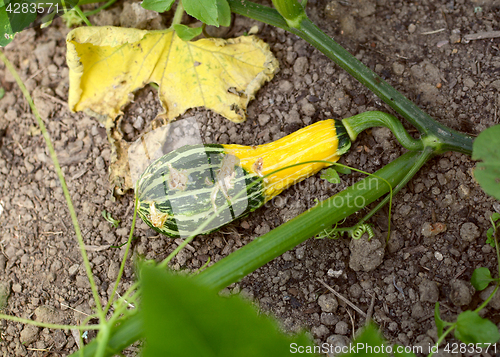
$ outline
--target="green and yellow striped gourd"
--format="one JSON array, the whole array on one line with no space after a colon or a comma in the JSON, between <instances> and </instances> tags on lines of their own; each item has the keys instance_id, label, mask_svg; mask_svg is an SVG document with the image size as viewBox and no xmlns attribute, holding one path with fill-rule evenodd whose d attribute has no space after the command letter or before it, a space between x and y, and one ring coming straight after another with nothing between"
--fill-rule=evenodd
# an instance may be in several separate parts
<instances>
[{"instance_id":1,"label":"green and yellow striped gourd","mask_svg":"<svg viewBox=\"0 0 500 357\"><path fill-rule=\"evenodd\" d=\"M171 237L187 237L203 224L202 234L208 233L258 208L290 186L316 173L330 164L324 163L310 163L287 168L288 166L314 160L337 161L341 155L349 149L351 142L341 121L330 119L313 124L271 143L258 146L226 145L213 144L184 146L165 155L153 162L144 172L136 183L136 195L138 199L138 212L145 223L158 232Z\"/></svg>"}]
</instances>

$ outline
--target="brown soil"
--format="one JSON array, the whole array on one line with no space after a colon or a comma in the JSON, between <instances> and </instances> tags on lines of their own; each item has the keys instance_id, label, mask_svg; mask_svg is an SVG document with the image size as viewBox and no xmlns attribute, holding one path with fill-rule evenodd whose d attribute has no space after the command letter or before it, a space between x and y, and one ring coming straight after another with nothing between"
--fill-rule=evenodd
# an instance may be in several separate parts
<instances>
[{"instance_id":1,"label":"brown soil","mask_svg":"<svg viewBox=\"0 0 500 357\"><path fill-rule=\"evenodd\" d=\"M494 250L485 241L491 213L500 211L500 204L484 194L470 173L475 164L467 155L446 153L430 161L394 199L391 238L383 260L370 266L351 263L374 247L356 248L347 240L309 240L226 289L233 293L241 293L278 317L287 331L309 328L317 342L346 343L365 320L339 300L338 305L318 277L365 312L374 296L373 319L382 327L384 335L394 343L427 346L437 340L432 310L438 300L446 317L451 319L464 310L477 307L482 299L469 284L473 269L482 266L498 271ZM308 10L311 20L433 117L449 127L475 135L498 122L500 54L499 38L464 42L465 34L499 29L500 4L494 0L454 1L353 0L346 2L309 0ZM14 80L5 68L0 65L0 81L7 94L0 101L0 202L4 210L0 214L0 290L11 293L4 312L16 316L60 323L80 323L94 305L62 191L36 123ZM34 98L60 158L87 245L94 247L88 251L102 299L107 300L124 250L98 247L126 242L132 219L133 193L114 202L106 174L111 154L105 130L95 119L67 110L68 72L65 62L65 36L68 31L59 19L46 30L24 30L3 52L15 65ZM281 137L318 120L345 117L369 110L391 111L381 101L324 56L302 40L279 29L237 16L227 36L239 36L255 25L280 62L280 73L260 91L248 110L248 121L237 125L200 108L185 114L197 117L206 143L262 144ZM211 264L286 221L359 179L361 175L344 176L342 185L327 184L317 175L291 188L253 214L207 236L199 236L173 260L172 269L198 269L210 258ZM77 349L72 332L42 329L1 321L1 353L6 356L65 356ZM376 129L363 133L340 162L372 173L405 152L389 131ZM179 243L158 235L141 222L135 233L139 238L133 243L133 256L142 255L148 259L163 260ZM160 109L151 88L145 88L128 108L124 119L133 121L139 114L149 122ZM123 5L119 4L90 21L118 24ZM387 233L387 208L371 220L379 238ZM123 292L134 282L133 267L128 264L119 291ZM122 222L117 230L102 218L103 209ZM484 315L499 324L499 312L491 305L484 310ZM437 222L445 225L446 230L434 236ZM361 212L344 224L354 224L365 212ZM52 354L33 349L52 350Z\"/></svg>"}]
</instances>

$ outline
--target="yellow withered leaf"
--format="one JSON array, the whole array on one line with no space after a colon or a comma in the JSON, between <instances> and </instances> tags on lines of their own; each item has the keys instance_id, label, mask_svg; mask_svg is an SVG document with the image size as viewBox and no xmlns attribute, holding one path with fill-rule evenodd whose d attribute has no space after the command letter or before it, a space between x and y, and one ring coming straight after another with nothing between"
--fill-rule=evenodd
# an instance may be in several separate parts
<instances>
[{"instance_id":1,"label":"yellow withered leaf","mask_svg":"<svg viewBox=\"0 0 500 357\"><path fill-rule=\"evenodd\" d=\"M165 111L166 118L170 121L190 108L203 106L214 111L235 122L245 121L245 111L248 103L263 83L270 80L278 68L278 63L266 43L254 36L244 36L232 39L203 39L192 42L184 42L172 31L150 31L106 26L104 27L82 27L72 30L67 37L67 61L70 72L69 108L74 111L88 110L114 119L121 113L121 109L133 98L132 93L152 81L159 85L159 97Z\"/></svg>"}]
</instances>

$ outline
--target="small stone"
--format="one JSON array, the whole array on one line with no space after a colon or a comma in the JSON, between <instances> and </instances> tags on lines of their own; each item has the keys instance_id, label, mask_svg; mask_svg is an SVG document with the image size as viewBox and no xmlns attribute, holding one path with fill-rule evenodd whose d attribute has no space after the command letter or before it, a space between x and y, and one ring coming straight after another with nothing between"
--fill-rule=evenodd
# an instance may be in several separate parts
<instances>
[{"instance_id":1,"label":"small stone","mask_svg":"<svg viewBox=\"0 0 500 357\"><path fill-rule=\"evenodd\" d=\"M321 315L320 320L322 324L331 326L337 324L338 320L338 317L333 313L322 312Z\"/></svg>"},{"instance_id":2,"label":"small stone","mask_svg":"<svg viewBox=\"0 0 500 357\"><path fill-rule=\"evenodd\" d=\"M377 127L372 129L372 135L377 142L378 143L380 144L386 141L390 138L392 134L390 129L383 127Z\"/></svg>"},{"instance_id":3,"label":"small stone","mask_svg":"<svg viewBox=\"0 0 500 357\"><path fill-rule=\"evenodd\" d=\"M385 240L381 240L376 238L368 239L368 235L364 234L360 239L352 239L349 245L349 248L351 253L349 263L350 268L356 271L363 271L367 272L372 271L378 267L382 263L385 251Z\"/></svg>"},{"instance_id":4,"label":"small stone","mask_svg":"<svg viewBox=\"0 0 500 357\"><path fill-rule=\"evenodd\" d=\"M480 235L479 229L478 228L474 223L470 222L466 222L461 226L460 231L460 235L463 240L470 242L472 242L477 239Z\"/></svg>"},{"instance_id":5,"label":"small stone","mask_svg":"<svg viewBox=\"0 0 500 357\"><path fill-rule=\"evenodd\" d=\"M23 329L20 334L20 340L22 344L27 345L28 345L34 342L37 338L39 330L39 328L35 326L27 324Z\"/></svg>"},{"instance_id":6,"label":"small stone","mask_svg":"<svg viewBox=\"0 0 500 357\"><path fill-rule=\"evenodd\" d=\"M107 277L111 280L115 281L117 277L119 272L120 267L120 263L116 261L112 261L114 262L111 262L108 268Z\"/></svg>"},{"instance_id":7,"label":"small stone","mask_svg":"<svg viewBox=\"0 0 500 357\"><path fill-rule=\"evenodd\" d=\"M436 251L434 254L434 255L436 259L436 260L441 261L444 259L443 255L439 252Z\"/></svg>"},{"instance_id":8,"label":"small stone","mask_svg":"<svg viewBox=\"0 0 500 357\"><path fill-rule=\"evenodd\" d=\"M296 257L298 260L302 260L304 258L305 254L305 247L300 247L295 250Z\"/></svg>"},{"instance_id":9,"label":"small stone","mask_svg":"<svg viewBox=\"0 0 500 357\"><path fill-rule=\"evenodd\" d=\"M410 24L408 27L408 32L411 34L415 32L416 30L416 25L414 24Z\"/></svg>"},{"instance_id":10,"label":"small stone","mask_svg":"<svg viewBox=\"0 0 500 357\"><path fill-rule=\"evenodd\" d=\"M293 255L289 252L285 252L282 256L282 258L286 261L293 261L294 259Z\"/></svg>"},{"instance_id":11,"label":"small stone","mask_svg":"<svg viewBox=\"0 0 500 357\"><path fill-rule=\"evenodd\" d=\"M461 37L459 33L452 33L449 38L450 43L454 44L455 43L460 43L461 41Z\"/></svg>"},{"instance_id":12,"label":"small stone","mask_svg":"<svg viewBox=\"0 0 500 357\"><path fill-rule=\"evenodd\" d=\"M411 317L415 319L419 319L425 316L425 310L420 302L416 302L416 303L412 305L412 308Z\"/></svg>"},{"instance_id":13,"label":"small stone","mask_svg":"<svg viewBox=\"0 0 500 357\"><path fill-rule=\"evenodd\" d=\"M79 268L79 264L75 264L71 266L68 270L69 275L72 276L76 274Z\"/></svg>"},{"instance_id":14,"label":"small stone","mask_svg":"<svg viewBox=\"0 0 500 357\"><path fill-rule=\"evenodd\" d=\"M394 74L398 75L402 75L404 73L405 67L404 65L399 62L394 62L392 66Z\"/></svg>"},{"instance_id":15,"label":"small stone","mask_svg":"<svg viewBox=\"0 0 500 357\"><path fill-rule=\"evenodd\" d=\"M57 324L62 324L64 320L64 313L58 310L51 306L44 305L38 307L34 312L35 317L35 321L46 323Z\"/></svg>"},{"instance_id":16,"label":"small stone","mask_svg":"<svg viewBox=\"0 0 500 357\"><path fill-rule=\"evenodd\" d=\"M318 299L318 303L320 306L323 312L335 312L338 306L338 302L336 298L333 294L322 294Z\"/></svg>"},{"instance_id":17,"label":"small stone","mask_svg":"<svg viewBox=\"0 0 500 357\"><path fill-rule=\"evenodd\" d=\"M356 283L352 285L351 285L348 290L349 290L349 294L352 298L356 299L360 298L363 292L363 288L358 284Z\"/></svg>"},{"instance_id":18,"label":"small stone","mask_svg":"<svg viewBox=\"0 0 500 357\"><path fill-rule=\"evenodd\" d=\"M292 83L287 80L281 80L279 84L279 89L281 92L288 93L292 91L293 90L293 86Z\"/></svg>"},{"instance_id":19,"label":"small stone","mask_svg":"<svg viewBox=\"0 0 500 357\"><path fill-rule=\"evenodd\" d=\"M315 114L316 110L313 104L309 103L310 102L304 102L301 107L301 111L307 116L312 116Z\"/></svg>"},{"instance_id":20,"label":"small stone","mask_svg":"<svg viewBox=\"0 0 500 357\"><path fill-rule=\"evenodd\" d=\"M133 126L134 128L138 130L141 130L144 124L144 118L142 116L138 116L134 119Z\"/></svg>"},{"instance_id":21,"label":"small stone","mask_svg":"<svg viewBox=\"0 0 500 357\"><path fill-rule=\"evenodd\" d=\"M329 336L326 341L331 350L336 351L344 351L349 348L350 345L350 341L348 337L342 335L336 334ZM329 353L328 356L329 357L339 356L341 354L337 353L333 354Z\"/></svg>"},{"instance_id":22,"label":"small stone","mask_svg":"<svg viewBox=\"0 0 500 357\"><path fill-rule=\"evenodd\" d=\"M454 305L458 307L466 305L469 305L472 299L472 286L468 283L462 280L457 279L453 279L450 283L451 292L450 295L450 299Z\"/></svg>"},{"instance_id":23,"label":"small stone","mask_svg":"<svg viewBox=\"0 0 500 357\"><path fill-rule=\"evenodd\" d=\"M436 282L425 279L420 283L419 287L420 297L420 301L434 303L438 301L439 295L439 290Z\"/></svg>"},{"instance_id":24,"label":"small stone","mask_svg":"<svg viewBox=\"0 0 500 357\"><path fill-rule=\"evenodd\" d=\"M294 72L298 75L304 75L307 73L308 69L308 59L305 57L301 57L297 58L293 66Z\"/></svg>"},{"instance_id":25,"label":"small stone","mask_svg":"<svg viewBox=\"0 0 500 357\"><path fill-rule=\"evenodd\" d=\"M336 325L335 327L335 331L333 331L337 334L343 335L347 335L349 331L349 327L347 323L343 321L339 321Z\"/></svg>"},{"instance_id":26,"label":"small stone","mask_svg":"<svg viewBox=\"0 0 500 357\"><path fill-rule=\"evenodd\" d=\"M319 338L320 338L329 334L330 332L326 326L322 325L318 326L316 326L312 327L311 331L313 335Z\"/></svg>"},{"instance_id":27,"label":"small stone","mask_svg":"<svg viewBox=\"0 0 500 357\"><path fill-rule=\"evenodd\" d=\"M15 293L20 293L22 292L22 288L21 284L17 283L16 283L12 285L12 291L17 292Z\"/></svg>"},{"instance_id":28,"label":"small stone","mask_svg":"<svg viewBox=\"0 0 500 357\"><path fill-rule=\"evenodd\" d=\"M270 115L266 114L259 114L258 119L258 121L261 126L265 126L270 120L271 119Z\"/></svg>"}]
</instances>

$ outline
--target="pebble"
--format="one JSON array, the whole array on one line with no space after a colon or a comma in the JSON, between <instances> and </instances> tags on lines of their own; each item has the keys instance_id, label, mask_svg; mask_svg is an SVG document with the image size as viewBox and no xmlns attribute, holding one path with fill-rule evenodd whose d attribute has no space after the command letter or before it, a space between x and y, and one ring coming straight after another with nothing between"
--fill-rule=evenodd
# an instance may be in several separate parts
<instances>
[{"instance_id":1,"label":"pebble","mask_svg":"<svg viewBox=\"0 0 500 357\"><path fill-rule=\"evenodd\" d=\"M405 66L402 64L398 62L394 62L392 66L394 74L398 75L402 75L405 69Z\"/></svg>"},{"instance_id":2,"label":"pebble","mask_svg":"<svg viewBox=\"0 0 500 357\"><path fill-rule=\"evenodd\" d=\"M283 93L289 93L293 90L293 86L291 82L287 80L281 80L278 86L279 87L279 91Z\"/></svg>"},{"instance_id":3,"label":"pebble","mask_svg":"<svg viewBox=\"0 0 500 357\"><path fill-rule=\"evenodd\" d=\"M453 304L458 307L466 305L469 305L472 299L472 286L468 283L462 280L457 279L453 279L450 284L451 291L449 297Z\"/></svg>"},{"instance_id":4,"label":"pebble","mask_svg":"<svg viewBox=\"0 0 500 357\"><path fill-rule=\"evenodd\" d=\"M480 235L479 229L478 228L474 223L470 222L466 222L461 226L460 231L460 237L464 240L470 242L472 242L476 240Z\"/></svg>"},{"instance_id":5,"label":"pebble","mask_svg":"<svg viewBox=\"0 0 500 357\"><path fill-rule=\"evenodd\" d=\"M108 266L107 276L109 279L115 281L118 276L120 265L120 263L116 261L114 261L110 263L109 268Z\"/></svg>"},{"instance_id":6,"label":"pebble","mask_svg":"<svg viewBox=\"0 0 500 357\"><path fill-rule=\"evenodd\" d=\"M385 244L383 244L381 240L374 238L368 241L368 235L364 234L360 239L352 239L349 245L350 252L349 267L355 271L362 271L369 272L374 270L382 263L385 251Z\"/></svg>"},{"instance_id":7,"label":"pebble","mask_svg":"<svg viewBox=\"0 0 500 357\"><path fill-rule=\"evenodd\" d=\"M320 320L322 324L331 326L337 324L338 320L338 318L334 313L328 312L322 312L321 315Z\"/></svg>"},{"instance_id":8,"label":"pebble","mask_svg":"<svg viewBox=\"0 0 500 357\"><path fill-rule=\"evenodd\" d=\"M416 30L416 25L414 24L410 24L408 27L408 32L411 34L415 32Z\"/></svg>"},{"instance_id":9,"label":"pebble","mask_svg":"<svg viewBox=\"0 0 500 357\"><path fill-rule=\"evenodd\" d=\"M298 260L302 260L304 258L305 254L305 247L300 247L295 250L296 257Z\"/></svg>"},{"instance_id":10,"label":"pebble","mask_svg":"<svg viewBox=\"0 0 500 357\"><path fill-rule=\"evenodd\" d=\"M316 110L314 105L308 102L304 102L301 107L301 111L307 116L312 116L315 114Z\"/></svg>"},{"instance_id":11,"label":"pebble","mask_svg":"<svg viewBox=\"0 0 500 357\"><path fill-rule=\"evenodd\" d=\"M258 119L258 121L261 126L265 126L270 120L271 119L270 115L266 114L259 114Z\"/></svg>"},{"instance_id":12,"label":"pebble","mask_svg":"<svg viewBox=\"0 0 500 357\"><path fill-rule=\"evenodd\" d=\"M337 334L343 335L347 335L349 331L349 325L345 322L343 321L339 321L335 326L335 331L333 331Z\"/></svg>"},{"instance_id":13,"label":"pebble","mask_svg":"<svg viewBox=\"0 0 500 357\"><path fill-rule=\"evenodd\" d=\"M318 299L318 303L321 308L323 312L334 312L336 311L338 306L338 302L336 298L333 294L322 294Z\"/></svg>"},{"instance_id":14,"label":"pebble","mask_svg":"<svg viewBox=\"0 0 500 357\"><path fill-rule=\"evenodd\" d=\"M296 59L294 64L293 67L295 74L300 75L305 75L308 70L308 59L305 57L300 57Z\"/></svg>"},{"instance_id":15,"label":"pebble","mask_svg":"<svg viewBox=\"0 0 500 357\"><path fill-rule=\"evenodd\" d=\"M35 321L46 323L57 324L62 324L65 318L64 313L58 310L51 306L43 305L36 308L34 312L35 316Z\"/></svg>"},{"instance_id":16,"label":"pebble","mask_svg":"<svg viewBox=\"0 0 500 357\"><path fill-rule=\"evenodd\" d=\"M321 326L316 326L312 327L311 331L313 335L318 337L319 338L320 338L329 334L330 332L326 326L324 325L319 325Z\"/></svg>"},{"instance_id":17,"label":"pebble","mask_svg":"<svg viewBox=\"0 0 500 357\"><path fill-rule=\"evenodd\" d=\"M31 344L32 343L36 340L38 335L39 329L38 327L31 325L25 325L23 329L20 334L20 340L22 344L27 345Z\"/></svg>"},{"instance_id":18,"label":"pebble","mask_svg":"<svg viewBox=\"0 0 500 357\"><path fill-rule=\"evenodd\" d=\"M438 301L439 295L439 290L436 282L425 279L419 284L420 300L420 301L434 303Z\"/></svg>"},{"instance_id":19,"label":"pebble","mask_svg":"<svg viewBox=\"0 0 500 357\"><path fill-rule=\"evenodd\" d=\"M346 346L348 348L350 344L350 342L349 338L343 335L335 334L330 336L326 339L326 343L330 346L331 346L330 350L337 351L341 351L345 350ZM340 355L338 353L334 354L329 352L328 357L332 357Z\"/></svg>"},{"instance_id":20,"label":"pebble","mask_svg":"<svg viewBox=\"0 0 500 357\"><path fill-rule=\"evenodd\" d=\"M98 156L96 159L96 168L99 170L103 170L105 167L105 163L103 158L101 157L103 156Z\"/></svg>"}]
</instances>

